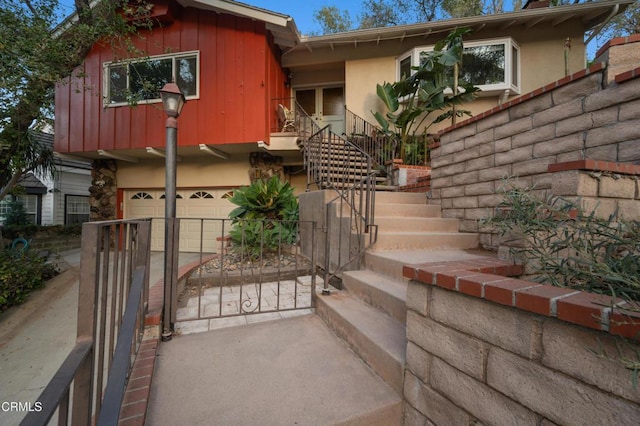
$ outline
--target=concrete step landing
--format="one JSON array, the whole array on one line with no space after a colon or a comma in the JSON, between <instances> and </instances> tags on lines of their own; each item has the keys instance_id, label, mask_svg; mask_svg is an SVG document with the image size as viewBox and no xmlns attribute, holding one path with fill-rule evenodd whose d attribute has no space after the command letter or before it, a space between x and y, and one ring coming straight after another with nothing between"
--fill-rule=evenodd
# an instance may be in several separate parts
<instances>
[{"instance_id":1,"label":"concrete step landing","mask_svg":"<svg viewBox=\"0 0 640 426\"><path fill-rule=\"evenodd\" d=\"M354 297L349 296L346 291L336 291L328 295L319 295L317 299L316 312L336 335L347 343L355 353L381 377L398 395L402 395L403 377L403 372L406 356L406 330L405 325L383 313L379 310Z\"/></svg>"},{"instance_id":2,"label":"concrete step landing","mask_svg":"<svg viewBox=\"0 0 640 426\"><path fill-rule=\"evenodd\" d=\"M415 231L397 232L386 232L382 231L378 232L377 241L370 250L372 251L407 250L425 250L448 249L473 249L478 247L479 243L479 235L475 233L441 232L419 232Z\"/></svg>"}]
</instances>

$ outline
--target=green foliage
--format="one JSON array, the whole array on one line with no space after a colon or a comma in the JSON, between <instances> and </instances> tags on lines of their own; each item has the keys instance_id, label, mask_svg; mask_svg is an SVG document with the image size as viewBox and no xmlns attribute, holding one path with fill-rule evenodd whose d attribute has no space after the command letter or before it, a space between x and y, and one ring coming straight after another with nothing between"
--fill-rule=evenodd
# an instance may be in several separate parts
<instances>
[{"instance_id":1,"label":"green foliage","mask_svg":"<svg viewBox=\"0 0 640 426\"><path fill-rule=\"evenodd\" d=\"M261 252L277 251L281 246L295 243L297 236L299 215L298 202L289 183L280 181L279 176L274 176L268 180L257 180L249 186L235 190L233 196L228 199L238 206L228 216L233 219L233 227L230 233L233 250L254 259L260 256Z\"/></svg>"},{"instance_id":2,"label":"green foliage","mask_svg":"<svg viewBox=\"0 0 640 426\"><path fill-rule=\"evenodd\" d=\"M52 276L52 268L46 264L44 259L38 257L36 253L29 251L21 252L9 249L0 249L0 312L7 310L9 307L23 303L34 289L42 287L46 279Z\"/></svg>"},{"instance_id":3,"label":"green foliage","mask_svg":"<svg viewBox=\"0 0 640 426\"><path fill-rule=\"evenodd\" d=\"M352 23L350 15L347 10L341 10L334 6L323 6L322 8L314 12L313 16L314 20L320 24L322 28L321 33L324 34L330 34L344 32L348 31L352 29Z\"/></svg>"},{"instance_id":4,"label":"green foliage","mask_svg":"<svg viewBox=\"0 0 640 426\"><path fill-rule=\"evenodd\" d=\"M518 242L519 247L513 249L515 255L523 258L534 270L537 275L533 280L548 284L592 292L626 300L625 311L640 313L640 222L623 220L615 213L604 219L596 217L593 213L585 213L575 204L557 196L551 196L541 199L535 196L532 188L520 188L508 183L501 191L504 198L498 209L499 213L484 223L496 228L500 234ZM640 352L637 345L639 335L630 340L617 338L615 350L608 350L602 345L586 349L594 355L615 363L630 371L633 388L637 390L638 376L640 372ZM629 317L622 324L639 325L633 317Z\"/></svg>"},{"instance_id":5,"label":"green foliage","mask_svg":"<svg viewBox=\"0 0 640 426\"><path fill-rule=\"evenodd\" d=\"M44 175L54 173L53 150L44 144L38 143L33 136L43 125L52 123L55 88L56 83L73 84L76 91L83 91L82 80L67 79L82 62L93 44L99 40L112 44L114 51L127 50L131 45L128 37L141 26L147 26L150 22L139 15L145 2L112 1L90 2L86 0L75 0L76 19L69 19L57 28L61 12L60 2L56 0L0 0L0 200L6 195L22 176L31 171Z\"/></svg>"},{"instance_id":6,"label":"green foliage","mask_svg":"<svg viewBox=\"0 0 640 426\"><path fill-rule=\"evenodd\" d=\"M428 129L431 125L452 117L471 114L466 110L456 109L458 105L472 101L479 89L469 83L457 81L457 69L462 60L463 44L461 38L471 30L464 28L453 30L444 40L437 43L432 51L423 58L419 67L414 67L415 72L394 83L377 84L376 93L388 111L384 114L376 111L372 113L385 135L394 140L399 149L401 158L405 157L406 144L420 136L425 137ZM435 112L440 112L431 122L425 121Z\"/></svg>"},{"instance_id":7,"label":"green foliage","mask_svg":"<svg viewBox=\"0 0 640 426\"><path fill-rule=\"evenodd\" d=\"M573 288L640 302L640 222L620 219L616 213L605 219L597 217L593 212L587 213L574 203L557 196L549 196L545 199L540 199L534 195L532 188L519 188L509 184L502 192L504 199L498 209L500 213L488 220L487 225L495 226L502 236L509 235L516 241L525 240L524 246L515 249L516 255L521 256L535 268L536 280L556 286Z\"/></svg>"},{"instance_id":8,"label":"green foliage","mask_svg":"<svg viewBox=\"0 0 640 426\"><path fill-rule=\"evenodd\" d=\"M8 202L8 210L5 216L4 225L8 227L16 227L23 226L31 224L30 223L27 213L24 207L23 202L19 199L14 199Z\"/></svg>"}]
</instances>

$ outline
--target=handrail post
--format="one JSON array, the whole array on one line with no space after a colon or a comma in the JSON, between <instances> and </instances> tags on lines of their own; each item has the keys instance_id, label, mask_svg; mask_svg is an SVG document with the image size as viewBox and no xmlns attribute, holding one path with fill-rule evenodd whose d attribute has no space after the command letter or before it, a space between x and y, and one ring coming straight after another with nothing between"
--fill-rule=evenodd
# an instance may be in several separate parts
<instances>
[{"instance_id":1,"label":"handrail post","mask_svg":"<svg viewBox=\"0 0 640 426\"><path fill-rule=\"evenodd\" d=\"M92 411L94 400L93 390L94 386L94 362L97 314L97 308L99 301L98 285L100 262L100 249L101 226L97 224L83 223L82 228L81 247L83 248L81 255L78 299L77 342L89 340L93 343L88 355L83 361L74 380L72 406L72 420L74 425L91 424Z\"/></svg>"}]
</instances>

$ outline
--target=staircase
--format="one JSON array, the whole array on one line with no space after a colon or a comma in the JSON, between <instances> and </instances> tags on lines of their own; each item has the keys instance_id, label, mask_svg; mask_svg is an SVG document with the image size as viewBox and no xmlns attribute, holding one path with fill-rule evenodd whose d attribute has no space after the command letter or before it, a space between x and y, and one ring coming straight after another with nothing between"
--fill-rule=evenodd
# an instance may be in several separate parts
<instances>
[{"instance_id":1,"label":"staircase","mask_svg":"<svg viewBox=\"0 0 640 426\"><path fill-rule=\"evenodd\" d=\"M343 289L334 291L328 296L317 296L316 312L326 323L398 396L402 397L404 367L406 356L406 304L407 282L402 276L402 265L415 262L407 261L410 257L402 256L420 250L420 262L429 261L430 254L424 250L432 250L434 261L450 255L455 255L456 259L479 256L463 250L478 247L478 234L458 233L458 219L440 218L440 206L431 206L426 204L425 194L380 192L375 197L376 222L379 227L377 242L365 253L364 270L342 272ZM401 423L401 400L397 405L386 407L388 418L393 418L396 425Z\"/></svg>"},{"instance_id":2,"label":"staircase","mask_svg":"<svg viewBox=\"0 0 640 426\"><path fill-rule=\"evenodd\" d=\"M306 142L307 148L305 157L308 173L308 185L314 184L320 189L333 188L339 190L343 190L351 188L366 180L370 175L375 174L374 179L376 190L394 190L396 187L386 186L386 177L378 175L369 156L356 146L329 131L321 131Z\"/></svg>"}]
</instances>

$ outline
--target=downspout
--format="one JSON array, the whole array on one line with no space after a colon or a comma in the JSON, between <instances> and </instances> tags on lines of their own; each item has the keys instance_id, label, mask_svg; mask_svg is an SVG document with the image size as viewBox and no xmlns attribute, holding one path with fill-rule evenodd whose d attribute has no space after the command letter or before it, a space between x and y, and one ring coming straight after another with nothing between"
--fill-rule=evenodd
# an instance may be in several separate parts
<instances>
[{"instance_id":1,"label":"downspout","mask_svg":"<svg viewBox=\"0 0 640 426\"><path fill-rule=\"evenodd\" d=\"M600 32L611 20L618 12L619 10L619 4L615 4L613 7L611 12L607 17L591 34L587 39L584 44L587 45L591 40L597 36Z\"/></svg>"}]
</instances>

